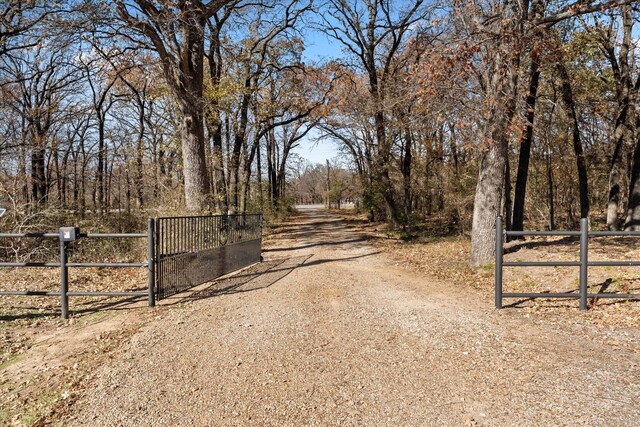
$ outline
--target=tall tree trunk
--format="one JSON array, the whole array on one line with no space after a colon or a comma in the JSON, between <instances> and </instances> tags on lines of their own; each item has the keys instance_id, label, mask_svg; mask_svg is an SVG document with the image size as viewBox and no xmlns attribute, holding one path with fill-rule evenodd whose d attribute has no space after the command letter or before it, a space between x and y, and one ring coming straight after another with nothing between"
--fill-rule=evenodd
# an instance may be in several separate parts
<instances>
[{"instance_id":1,"label":"tall tree trunk","mask_svg":"<svg viewBox=\"0 0 640 427\"><path fill-rule=\"evenodd\" d=\"M618 210L620 199L622 156L625 137L629 136L633 139L632 132L628 130L629 118L629 112L632 94L632 83L629 56L632 41L633 23L632 8L630 4L622 5L623 35L619 51L618 59L616 59L615 39L610 43L606 43L605 50L609 59L616 80L617 110L613 139L614 150L611 158L609 174L609 192L607 206L607 225L609 230L619 230Z\"/></svg>"},{"instance_id":2,"label":"tall tree trunk","mask_svg":"<svg viewBox=\"0 0 640 427\"><path fill-rule=\"evenodd\" d=\"M21 144L19 148L18 173L15 179L15 185L16 189L19 189L18 193L21 197L24 204L29 204L29 191L27 169L27 160L28 152L26 144Z\"/></svg>"},{"instance_id":3,"label":"tall tree trunk","mask_svg":"<svg viewBox=\"0 0 640 427\"><path fill-rule=\"evenodd\" d=\"M572 133L573 147L576 158L576 163L579 181L580 203L580 210L581 218L588 218L589 212L589 202L588 181L586 163L583 146L582 145L578 119L569 75L567 69L562 61L558 61L557 65L561 79L561 93L564 105L572 125Z\"/></svg>"},{"instance_id":4,"label":"tall tree trunk","mask_svg":"<svg viewBox=\"0 0 640 427\"><path fill-rule=\"evenodd\" d=\"M456 186L459 186L460 182L459 154L458 149L457 141L456 137L455 124L449 122L450 136L450 148L452 155L454 163L454 173L456 184Z\"/></svg>"},{"instance_id":5,"label":"tall tree trunk","mask_svg":"<svg viewBox=\"0 0 640 427\"><path fill-rule=\"evenodd\" d=\"M231 145L232 147L231 138L231 125L229 115L225 115L224 126L225 132L225 136L224 140L225 144L225 162L227 166L226 169L226 176L227 190L228 204L231 203L230 199L231 175Z\"/></svg>"},{"instance_id":6,"label":"tall tree trunk","mask_svg":"<svg viewBox=\"0 0 640 427\"><path fill-rule=\"evenodd\" d=\"M80 183L80 195L79 202L80 218L84 219L86 211L86 172L87 162L86 155L83 154L81 172L81 176L79 181Z\"/></svg>"},{"instance_id":7,"label":"tall tree trunk","mask_svg":"<svg viewBox=\"0 0 640 427\"><path fill-rule=\"evenodd\" d=\"M278 149L276 143L275 134L273 131L271 141L272 141L271 158L271 167L270 171L271 175L271 179L270 181L272 186L271 190L274 206L276 206L280 198L280 190L278 185L277 172L277 167L278 163L277 158L277 153Z\"/></svg>"},{"instance_id":8,"label":"tall tree trunk","mask_svg":"<svg viewBox=\"0 0 640 427\"><path fill-rule=\"evenodd\" d=\"M426 191L425 204L424 210L427 216L432 216L433 196L433 191L431 187L431 172L430 167L432 155L433 155L432 150L432 140L428 138L427 141L428 141L427 146L425 152L425 157L424 161L425 165L424 175L424 187Z\"/></svg>"},{"instance_id":9,"label":"tall tree trunk","mask_svg":"<svg viewBox=\"0 0 640 427\"><path fill-rule=\"evenodd\" d=\"M32 200L35 206L41 207L45 205L46 201L46 194L47 190L45 166L46 162L46 150L40 142L34 148L31 155L32 193Z\"/></svg>"},{"instance_id":10,"label":"tall tree trunk","mask_svg":"<svg viewBox=\"0 0 640 427\"><path fill-rule=\"evenodd\" d=\"M622 144L623 138L614 136L616 142L610 165L609 174L609 189L607 207L607 217L606 219L608 230L619 230L618 210L620 194L620 188L622 160ZM618 130L616 125L616 134Z\"/></svg>"},{"instance_id":11,"label":"tall tree trunk","mask_svg":"<svg viewBox=\"0 0 640 427\"><path fill-rule=\"evenodd\" d=\"M209 193L209 183L206 165L203 122L202 112L201 109L190 105L182 105L182 113L181 132L185 202L187 210L191 212L202 212L207 210L207 197Z\"/></svg>"},{"instance_id":12,"label":"tall tree trunk","mask_svg":"<svg viewBox=\"0 0 640 427\"><path fill-rule=\"evenodd\" d=\"M154 179L153 182L153 199L157 200L158 195L159 191L160 175L160 159L159 155L160 151L157 137L154 134L153 138L152 161L152 165L154 165L153 174Z\"/></svg>"},{"instance_id":13,"label":"tall tree trunk","mask_svg":"<svg viewBox=\"0 0 640 427\"><path fill-rule=\"evenodd\" d=\"M513 204L511 196L512 189L511 180L511 176L510 163L508 155L505 159L505 173L504 200L505 224L506 230L512 230L512 220L511 222Z\"/></svg>"},{"instance_id":14,"label":"tall tree trunk","mask_svg":"<svg viewBox=\"0 0 640 427\"><path fill-rule=\"evenodd\" d=\"M218 119L212 125L213 129L210 128L211 137L213 145L212 152L212 159L213 179L214 193L216 197L217 210L222 213L226 213L228 210L228 203L227 184L224 171L224 163L222 141L222 122Z\"/></svg>"},{"instance_id":15,"label":"tall tree trunk","mask_svg":"<svg viewBox=\"0 0 640 427\"><path fill-rule=\"evenodd\" d=\"M20 133L21 135L18 156L18 169L17 174L14 179L14 188L16 188L16 194L21 196L23 203L28 206L29 204L29 178L27 174L28 154L29 153L28 146L29 131L26 123L26 119L24 115L22 115Z\"/></svg>"},{"instance_id":16,"label":"tall tree trunk","mask_svg":"<svg viewBox=\"0 0 640 427\"><path fill-rule=\"evenodd\" d=\"M131 183L129 169L128 165L125 169L125 208L127 213L131 213ZM142 210L142 205L140 207Z\"/></svg>"},{"instance_id":17,"label":"tall tree trunk","mask_svg":"<svg viewBox=\"0 0 640 427\"><path fill-rule=\"evenodd\" d=\"M257 154L257 175L258 191L259 211L262 211L264 208L263 187L262 180L262 174L261 155L261 151L258 143Z\"/></svg>"},{"instance_id":18,"label":"tall tree trunk","mask_svg":"<svg viewBox=\"0 0 640 427\"><path fill-rule=\"evenodd\" d=\"M112 189L113 175L114 168L115 152L111 162L108 161L108 155L106 159L109 165L107 169L105 189L105 212L109 215L112 205L112 197L113 193Z\"/></svg>"},{"instance_id":19,"label":"tall tree trunk","mask_svg":"<svg viewBox=\"0 0 640 427\"><path fill-rule=\"evenodd\" d=\"M629 190L627 216L625 223L625 231L636 231L640 230L640 133L636 131L635 139L636 139L633 153L633 157L631 173L631 177L629 185ZM636 111L635 125L636 129L640 129L640 114Z\"/></svg>"},{"instance_id":20,"label":"tall tree trunk","mask_svg":"<svg viewBox=\"0 0 640 427\"><path fill-rule=\"evenodd\" d=\"M62 208L63 204L63 200L62 196L63 194L63 190L62 185L63 187L64 182L63 182L65 178L63 173L61 173L61 168L60 161L58 157L58 153L56 148L52 148L53 152L52 158L53 160L53 167L55 174L55 178L54 182L57 190L57 195L58 203Z\"/></svg>"},{"instance_id":21,"label":"tall tree trunk","mask_svg":"<svg viewBox=\"0 0 640 427\"><path fill-rule=\"evenodd\" d=\"M98 160L96 174L96 190L97 194L96 199L96 207L102 216L104 213L105 202L104 193L104 177L106 168L105 167L105 158L104 117L98 115Z\"/></svg>"},{"instance_id":22,"label":"tall tree trunk","mask_svg":"<svg viewBox=\"0 0 640 427\"><path fill-rule=\"evenodd\" d=\"M279 192L277 187L276 176L276 167L275 154L276 149L275 142L275 133L274 129L270 129L266 136L267 136L267 163L268 171L269 193L270 198L272 206L277 206L277 200L279 197Z\"/></svg>"},{"instance_id":23,"label":"tall tree trunk","mask_svg":"<svg viewBox=\"0 0 640 427\"><path fill-rule=\"evenodd\" d=\"M71 145L65 150L62 161L62 165L61 165L63 173L62 180L62 194L61 198L62 200L62 204L64 208L68 208L68 189L70 180L69 177L69 159L71 152L72 148Z\"/></svg>"},{"instance_id":24,"label":"tall tree trunk","mask_svg":"<svg viewBox=\"0 0 640 427\"><path fill-rule=\"evenodd\" d=\"M412 145L413 143L411 129L405 128L404 153L402 160L401 170L403 178L404 202L404 212L405 220L408 221L411 215L412 203L411 178L412 152Z\"/></svg>"},{"instance_id":25,"label":"tall tree trunk","mask_svg":"<svg viewBox=\"0 0 640 427\"><path fill-rule=\"evenodd\" d=\"M243 96L240 108L240 118L234 139L233 148L231 155L231 161L229 162L230 176L230 198L229 196L230 210L235 213L239 207L240 196L239 192L240 188L240 170L241 164L240 162L241 152L245 144L248 121L249 103L249 90L251 86L251 81L248 77L245 81L245 90L246 92Z\"/></svg>"},{"instance_id":26,"label":"tall tree trunk","mask_svg":"<svg viewBox=\"0 0 640 427\"><path fill-rule=\"evenodd\" d=\"M553 169L553 165L551 157L551 152L547 146L546 161L547 183L547 199L549 214L549 222L548 226L550 231L553 231L555 228L555 211L554 188Z\"/></svg>"},{"instance_id":27,"label":"tall tree trunk","mask_svg":"<svg viewBox=\"0 0 640 427\"><path fill-rule=\"evenodd\" d=\"M521 138L517 173L515 187L515 191L511 229L515 231L523 231L527 180L528 176L531 149L534 131L534 126L535 110L540 77L538 61L538 54L532 55L530 74L529 88L526 100L526 125ZM534 49L533 53L538 52Z\"/></svg>"},{"instance_id":28,"label":"tall tree trunk","mask_svg":"<svg viewBox=\"0 0 640 427\"><path fill-rule=\"evenodd\" d=\"M73 179L72 202L72 209L74 213L74 216L77 215L79 207L79 190L78 167L78 157L75 153L72 157L73 165Z\"/></svg>"},{"instance_id":29,"label":"tall tree trunk","mask_svg":"<svg viewBox=\"0 0 640 427\"><path fill-rule=\"evenodd\" d=\"M484 152L481 158L479 175L474 202L474 209L472 222L471 257L471 264L477 266L492 262L495 252L495 220L497 215L501 210L507 151L507 139L502 135L508 131L503 119L492 125L488 132L496 141Z\"/></svg>"},{"instance_id":30,"label":"tall tree trunk","mask_svg":"<svg viewBox=\"0 0 640 427\"><path fill-rule=\"evenodd\" d=\"M488 91L487 96L495 98L486 122L483 141L488 145L481 158L475 197L472 224L471 251L470 261L472 265L479 266L492 262L495 254L496 233L495 224L496 217L501 213L509 137L509 127L515 114L519 58L515 52L507 51L505 46L502 51L495 54L493 67L496 71L489 75L486 86Z\"/></svg>"},{"instance_id":31,"label":"tall tree trunk","mask_svg":"<svg viewBox=\"0 0 640 427\"><path fill-rule=\"evenodd\" d=\"M134 0L138 8L133 7L123 0L115 0L116 8L120 19L143 35L153 46L158 54L165 79L181 109L181 132L185 203L188 210L192 212L207 211L210 182L207 172L204 133L204 71L205 23L231 2L228 1L204 2L195 0L184 2L162 2L158 5L144 0Z\"/></svg>"},{"instance_id":32,"label":"tall tree trunk","mask_svg":"<svg viewBox=\"0 0 640 427\"><path fill-rule=\"evenodd\" d=\"M326 207L331 210L331 189L330 168L330 164L328 158L326 161L326 195L327 193L326 200Z\"/></svg>"},{"instance_id":33,"label":"tall tree trunk","mask_svg":"<svg viewBox=\"0 0 640 427\"><path fill-rule=\"evenodd\" d=\"M247 209L247 204L251 194L251 181L252 167L255 156L259 146L259 139L253 142L248 154L246 153L244 165L243 195L242 201L242 207L241 212L246 213Z\"/></svg>"},{"instance_id":34,"label":"tall tree trunk","mask_svg":"<svg viewBox=\"0 0 640 427\"><path fill-rule=\"evenodd\" d=\"M398 224L400 220L394 195L393 185L391 181L389 172L391 157L391 147L386 135L386 125L383 111L378 111L375 115L376 140L379 148L377 165L379 181L382 187L382 195L386 204L387 218L394 224Z\"/></svg>"},{"instance_id":35,"label":"tall tree trunk","mask_svg":"<svg viewBox=\"0 0 640 427\"><path fill-rule=\"evenodd\" d=\"M136 169L135 178L136 194L138 201L139 209L143 210L145 205L144 200L144 172L143 163L145 147L144 148L145 125L145 121L144 104L140 101L139 106L140 110L139 115L139 124L138 122L139 129L136 147ZM127 170L127 186L129 189L129 176ZM127 200L127 213L130 209L130 204Z\"/></svg>"},{"instance_id":36,"label":"tall tree trunk","mask_svg":"<svg viewBox=\"0 0 640 427\"><path fill-rule=\"evenodd\" d=\"M283 141L283 151L282 156L279 160L278 170L276 176L277 186L280 198L282 199L286 197L286 166L287 160L289 156L290 148L286 141Z\"/></svg>"},{"instance_id":37,"label":"tall tree trunk","mask_svg":"<svg viewBox=\"0 0 640 427\"><path fill-rule=\"evenodd\" d=\"M217 212L228 213L229 198L227 192L227 181L224 169L223 138L223 129L222 114L219 102L219 98L214 96L210 101L208 106L207 123L212 144L212 188L214 193ZM221 31L224 24L230 16L232 9L227 9L221 16L216 13L213 20L209 21L210 30L209 34L208 65L209 76L211 81L212 88L216 91L220 90L220 85L223 73L222 43L220 39Z\"/></svg>"}]
</instances>

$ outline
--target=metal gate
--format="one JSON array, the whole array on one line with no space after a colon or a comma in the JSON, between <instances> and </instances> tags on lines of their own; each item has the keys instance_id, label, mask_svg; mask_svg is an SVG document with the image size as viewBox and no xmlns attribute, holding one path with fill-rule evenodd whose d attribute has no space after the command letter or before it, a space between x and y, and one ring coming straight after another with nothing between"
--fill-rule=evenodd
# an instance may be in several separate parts
<instances>
[{"instance_id":1,"label":"metal gate","mask_svg":"<svg viewBox=\"0 0 640 427\"><path fill-rule=\"evenodd\" d=\"M632 236L640 236L640 232L636 231L621 232L617 231L589 231L589 219L582 218L580 224L580 231L503 231L503 218L499 215L496 219L496 252L495 275L495 305L499 310L503 307L503 298L524 298L528 299L543 298L575 298L580 300L580 310L588 310L588 298L640 299L640 294L608 292L588 293L588 267L607 267L640 266L640 261L629 260L619 261L589 261L589 237L615 236L619 237ZM517 293L511 292L503 292L503 282L502 277L503 267L550 267L579 267L579 293L569 292L553 293L549 292L533 293L521 292ZM505 238L512 236L575 236L580 238L579 261L548 261L508 262L503 261Z\"/></svg>"},{"instance_id":2,"label":"metal gate","mask_svg":"<svg viewBox=\"0 0 640 427\"><path fill-rule=\"evenodd\" d=\"M156 287L158 299L166 298L249 265L261 262L262 214L239 214L237 215L226 215L158 218L156 222Z\"/></svg>"}]
</instances>

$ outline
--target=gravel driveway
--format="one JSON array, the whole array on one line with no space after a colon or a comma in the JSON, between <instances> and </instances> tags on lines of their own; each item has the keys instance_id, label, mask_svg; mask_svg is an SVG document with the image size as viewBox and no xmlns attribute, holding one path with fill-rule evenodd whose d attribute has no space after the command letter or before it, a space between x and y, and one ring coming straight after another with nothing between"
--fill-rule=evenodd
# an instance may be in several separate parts
<instances>
[{"instance_id":1,"label":"gravel driveway","mask_svg":"<svg viewBox=\"0 0 640 427\"><path fill-rule=\"evenodd\" d=\"M115 355L113 360L96 372L69 417L61 421L64 425L93 426L246 426L616 426L637 426L640 422L640 347L637 333L594 329L585 324L558 325L526 318L516 309L495 312L488 298L454 295L455 284L441 284L393 266L362 234L335 216L311 211L293 219L265 250L265 263L185 297L173 299Z\"/></svg>"}]
</instances>

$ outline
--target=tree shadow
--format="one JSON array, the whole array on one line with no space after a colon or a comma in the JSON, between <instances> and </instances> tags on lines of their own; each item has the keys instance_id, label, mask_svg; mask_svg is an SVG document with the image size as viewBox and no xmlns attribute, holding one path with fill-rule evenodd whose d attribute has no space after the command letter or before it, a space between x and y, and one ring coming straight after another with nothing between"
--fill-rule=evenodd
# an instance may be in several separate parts
<instances>
[{"instance_id":1,"label":"tree shadow","mask_svg":"<svg viewBox=\"0 0 640 427\"><path fill-rule=\"evenodd\" d=\"M267 288L284 278L294 270L304 264L312 255L307 255L295 257L285 258L263 262L250 267L237 274L221 279L219 279L202 289L191 292L189 295L178 298L170 305L186 302L214 297L222 295L228 295L252 291Z\"/></svg>"},{"instance_id":2,"label":"tree shadow","mask_svg":"<svg viewBox=\"0 0 640 427\"><path fill-rule=\"evenodd\" d=\"M566 236L557 240L532 240L528 241L516 240L512 240L509 246L504 246L504 255L514 253L522 249L533 249L537 248L557 246L561 245L578 244L580 240L580 236ZM607 249L627 249L632 246L640 244L640 237L628 236L589 236L589 243L590 245L589 252L600 252L600 246L606 246Z\"/></svg>"},{"instance_id":3,"label":"tree shadow","mask_svg":"<svg viewBox=\"0 0 640 427\"><path fill-rule=\"evenodd\" d=\"M556 246L566 244L574 244L579 243L579 236L566 236L558 240L548 241L535 240L533 241L511 241L514 242L518 242L508 246L504 246L504 253L505 255L517 252L523 249L532 249L546 247Z\"/></svg>"},{"instance_id":4,"label":"tree shadow","mask_svg":"<svg viewBox=\"0 0 640 427\"><path fill-rule=\"evenodd\" d=\"M555 298L551 297L547 298L543 295L552 291L542 291L538 297L521 298L509 304L503 304L503 308L526 308L522 305L527 302L532 302L536 300L543 300L542 306L546 308L561 308L566 307L562 300L574 300L571 298ZM630 302L640 303L640 287L628 289L627 293L638 295L638 298L610 298L594 297L589 299L588 304L588 308L592 308L596 305L615 305ZM615 294L620 292L605 292L613 282L613 279L609 278L604 281L596 285L597 291L588 290L590 294L594 293L603 294ZM579 297L579 288L572 288L558 293L575 293L577 300Z\"/></svg>"},{"instance_id":5,"label":"tree shadow","mask_svg":"<svg viewBox=\"0 0 640 427\"><path fill-rule=\"evenodd\" d=\"M216 280L204 288L192 292L185 296L181 296L177 295L169 298L175 300L166 305L172 305L224 295L229 295L248 292L267 288L277 283L296 269L310 267L333 262L344 262L375 255L381 252L376 252L367 254L342 258L320 259L309 262L307 262L314 254L276 259L266 261L248 268L237 274L224 278Z\"/></svg>"},{"instance_id":6,"label":"tree shadow","mask_svg":"<svg viewBox=\"0 0 640 427\"><path fill-rule=\"evenodd\" d=\"M120 311L144 308L147 306L134 305L148 298L145 296L136 296L123 298L121 297L100 297L85 301L79 304L73 304L73 297L70 297L69 310L70 317L77 317L82 315L93 314L103 310L116 311ZM48 308L44 312L41 307L28 306L30 307L20 307L16 309L27 311L27 312L15 314L6 314L0 315L0 321L4 321L9 322L19 320L35 320L51 318L59 318L61 314L61 310L60 306ZM114 302L113 298L118 298Z\"/></svg>"},{"instance_id":7,"label":"tree shadow","mask_svg":"<svg viewBox=\"0 0 640 427\"><path fill-rule=\"evenodd\" d=\"M332 242L320 242L297 246L280 248L264 249L263 248L263 252L279 252L293 250L298 250L310 248L314 247L329 246L336 246L344 244L355 243L360 243L373 239L367 236L363 236L358 238L353 239L336 241Z\"/></svg>"},{"instance_id":8,"label":"tree shadow","mask_svg":"<svg viewBox=\"0 0 640 427\"><path fill-rule=\"evenodd\" d=\"M314 254L268 260L254 265L237 273L210 283L206 288L194 291L188 291L165 299L166 303L161 305L170 306L185 302L218 296L240 293L267 288L276 283L298 268L309 267L334 262L344 262L375 255L380 251L361 255L342 258L319 259L311 262L307 262ZM72 318L95 313L106 310L113 311L122 311L147 308L142 302L146 301L146 296L123 297L100 297L87 300L74 304L71 298L69 306L69 313ZM0 315L0 321L7 322L22 320L31 320L52 319L60 317L60 306L47 307L43 312L43 307L33 306L16 308L22 313Z\"/></svg>"}]
</instances>

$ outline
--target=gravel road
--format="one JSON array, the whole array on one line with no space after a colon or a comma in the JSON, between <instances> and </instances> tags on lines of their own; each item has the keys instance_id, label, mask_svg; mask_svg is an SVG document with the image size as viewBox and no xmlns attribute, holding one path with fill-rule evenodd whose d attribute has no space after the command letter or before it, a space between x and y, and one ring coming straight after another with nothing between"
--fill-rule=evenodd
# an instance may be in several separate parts
<instances>
[{"instance_id":1,"label":"gravel road","mask_svg":"<svg viewBox=\"0 0 640 427\"><path fill-rule=\"evenodd\" d=\"M455 284L444 284L397 268L363 235L337 217L317 211L309 211L293 219L267 246L264 263L197 292L192 297L168 300L155 317L90 378L88 385L66 419L59 421L65 425L92 426L331 426L637 426L640 421L640 336L628 331L595 329L586 324L556 325L526 318L517 309L494 311L488 298L454 294Z\"/></svg>"}]
</instances>

